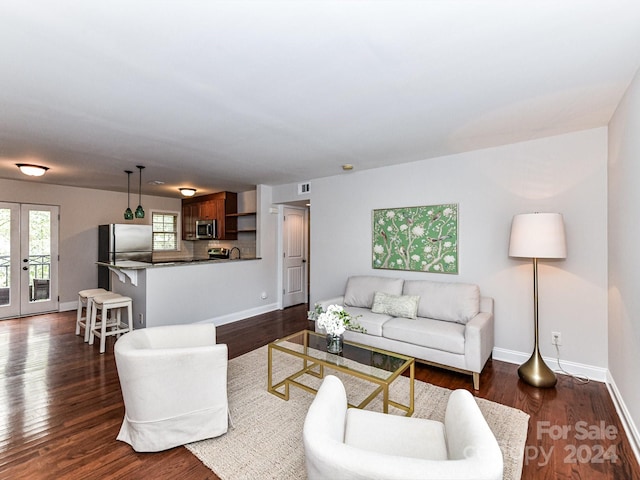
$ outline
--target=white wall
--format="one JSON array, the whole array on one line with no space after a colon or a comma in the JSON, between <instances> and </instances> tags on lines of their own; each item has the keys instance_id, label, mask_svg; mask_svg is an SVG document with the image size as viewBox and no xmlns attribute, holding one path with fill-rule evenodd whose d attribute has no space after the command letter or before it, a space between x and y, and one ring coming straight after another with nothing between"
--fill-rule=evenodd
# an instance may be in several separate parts
<instances>
[{"instance_id":1,"label":"white wall","mask_svg":"<svg viewBox=\"0 0 640 480\"><path fill-rule=\"evenodd\" d=\"M609 127L609 224L609 328L609 370L613 381L622 398L635 425L640 425L640 385L636 368L640 363L640 295L638 291L640 284L640 224L639 220L640 190L638 183L640 176L640 74L637 74L613 117ZM638 440L637 428L635 434Z\"/></svg>"},{"instance_id":2,"label":"white wall","mask_svg":"<svg viewBox=\"0 0 640 480\"><path fill-rule=\"evenodd\" d=\"M568 258L564 261L540 262L540 334L542 355L555 356L550 340L550 331L561 331L563 340L562 359L603 369L607 364L607 262L606 207L607 129L601 128L570 134L407 164L311 180L311 302L342 293L348 274L375 274L442 281L479 283L482 293L495 299L496 347L530 355L533 343L532 267L530 261L510 259L507 254L511 219L514 214L530 212L561 212L565 218L568 241ZM450 275L378 270L371 269L371 219L372 209L436 204L459 203L459 275ZM282 201L294 201L291 184L274 189L273 198Z\"/></svg>"}]
</instances>

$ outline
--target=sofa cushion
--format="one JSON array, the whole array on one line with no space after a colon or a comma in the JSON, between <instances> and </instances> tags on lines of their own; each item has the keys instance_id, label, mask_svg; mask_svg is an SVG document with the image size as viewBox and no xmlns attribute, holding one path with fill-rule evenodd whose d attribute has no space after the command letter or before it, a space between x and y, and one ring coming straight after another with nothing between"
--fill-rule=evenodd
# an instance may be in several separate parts
<instances>
[{"instance_id":1,"label":"sofa cushion","mask_svg":"<svg viewBox=\"0 0 640 480\"><path fill-rule=\"evenodd\" d=\"M465 326L461 324L453 322L447 322L426 318L419 317L415 320L400 318L392 318L384 323L383 328L383 337L430 348L457 354L465 354Z\"/></svg>"},{"instance_id":2,"label":"sofa cushion","mask_svg":"<svg viewBox=\"0 0 640 480\"><path fill-rule=\"evenodd\" d=\"M419 296L403 295L392 295L381 292L375 292L372 308L372 313L377 313L390 315L394 317L401 317L415 319L417 313L419 298Z\"/></svg>"},{"instance_id":3,"label":"sofa cushion","mask_svg":"<svg viewBox=\"0 0 640 480\"><path fill-rule=\"evenodd\" d=\"M382 336L383 328L384 323L393 317L389 315L372 313L371 309L354 307L345 307L345 310L353 316L353 321L361 326L365 329L367 334L377 336Z\"/></svg>"},{"instance_id":4,"label":"sofa cushion","mask_svg":"<svg viewBox=\"0 0 640 480\"><path fill-rule=\"evenodd\" d=\"M424 280L406 280L404 284L403 295L418 295L420 298L417 316L465 324L479 312L480 298L479 288L476 284L457 283L435 282Z\"/></svg>"},{"instance_id":5,"label":"sofa cushion","mask_svg":"<svg viewBox=\"0 0 640 480\"><path fill-rule=\"evenodd\" d=\"M348 279L345 291L344 300L345 306L368 308L372 308L374 293L377 291L395 295L402 295L403 279L375 276L352 276Z\"/></svg>"}]
</instances>

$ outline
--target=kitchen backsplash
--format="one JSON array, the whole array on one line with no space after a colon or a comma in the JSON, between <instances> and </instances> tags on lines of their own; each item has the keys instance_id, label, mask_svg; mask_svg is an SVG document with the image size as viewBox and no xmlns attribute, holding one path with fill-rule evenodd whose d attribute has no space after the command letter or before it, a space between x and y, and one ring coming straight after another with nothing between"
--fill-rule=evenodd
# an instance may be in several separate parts
<instances>
[{"instance_id":1,"label":"kitchen backsplash","mask_svg":"<svg viewBox=\"0 0 640 480\"><path fill-rule=\"evenodd\" d=\"M194 245L193 258L208 258L208 249L215 247L222 247L230 249L237 246L240 250L241 258L256 258L256 248L255 235L240 235L240 236L246 236L248 239L241 238L234 241L221 240L203 241L198 241L192 242Z\"/></svg>"}]
</instances>

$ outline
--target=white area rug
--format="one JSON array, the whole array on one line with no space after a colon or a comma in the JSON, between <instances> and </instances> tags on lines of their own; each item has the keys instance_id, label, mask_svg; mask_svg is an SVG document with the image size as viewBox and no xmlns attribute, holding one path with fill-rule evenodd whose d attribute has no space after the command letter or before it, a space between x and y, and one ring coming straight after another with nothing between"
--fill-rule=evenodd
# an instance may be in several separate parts
<instances>
[{"instance_id":1,"label":"white area rug","mask_svg":"<svg viewBox=\"0 0 640 480\"><path fill-rule=\"evenodd\" d=\"M228 375L229 380L228 391L232 423L227 434L220 437L190 444L185 446L223 480L248 480L263 479L298 480L306 478L302 437L302 429L307 410L313 399L312 395L296 387L290 387L290 401L285 401L267 392L267 347L265 346L230 361ZM478 403L502 449L504 458L504 480L518 480L521 476L524 446L526 441L529 415L519 410L476 397ZM451 390L415 381L415 417L443 420L448 397ZM274 384L301 367L301 360L295 360L290 356L274 351ZM373 390L373 384L337 374L345 384L350 403L356 404ZM391 386L389 398L407 404L409 379L400 377ZM382 412L381 401L377 398L366 408ZM304 382L317 388L321 380L307 375L308 380ZM325 373L336 373L325 369Z\"/></svg>"}]
</instances>

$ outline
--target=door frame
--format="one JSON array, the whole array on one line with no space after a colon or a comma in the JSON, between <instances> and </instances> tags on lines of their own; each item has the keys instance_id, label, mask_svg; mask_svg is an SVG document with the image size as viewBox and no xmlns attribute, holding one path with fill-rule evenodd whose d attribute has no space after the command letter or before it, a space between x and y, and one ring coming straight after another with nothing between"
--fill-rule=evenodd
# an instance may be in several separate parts
<instances>
[{"instance_id":1,"label":"door frame","mask_svg":"<svg viewBox=\"0 0 640 480\"><path fill-rule=\"evenodd\" d=\"M284 305L284 208L297 208L301 210L305 210L305 216L304 245L305 251L304 255L306 259L305 285L306 293L306 301L308 304L310 292L309 283L311 263L310 262L310 206L302 207L298 201L294 203L277 204L278 211L277 232L277 253L278 257L277 266L277 279L278 283L277 298L277 307L281 310L285 308ZM304 202L309 204L309 201Z\"/></svg>"},{"instance_id":2,"label":"door frame","mask_svg":"<svg viewBox=\"0 0 640 480\"><path fill-rule=\"evenodd\" d=\"M12 280L11 287L17 294L12 296L12 302L7 306L0 307L0 319L11 318L58 311L59 307L59 280L58 276L59 258L59 234L60 206L29 203L7 202L0 202L4 205L9 205L12 210L11 227L11 274ZM49 211L51 215L51 242L49 270L49 300L31 301L29 282L29 268L28 259L29 241L28 234L29 217L28 212L32 210L39 211ZM16 236L13 232L18 232Z\"/></svg>"}]
</instances>

